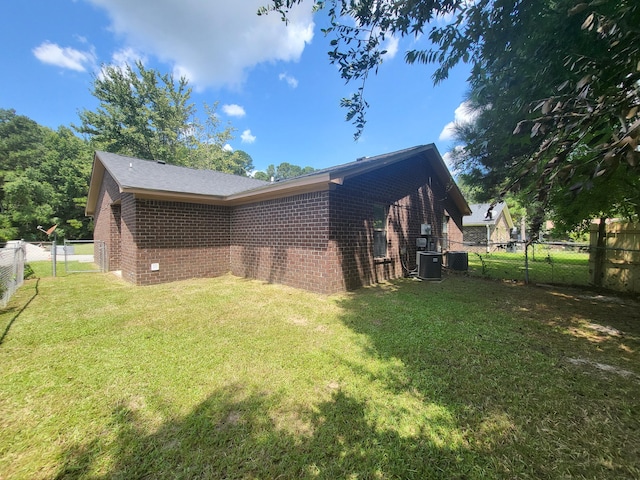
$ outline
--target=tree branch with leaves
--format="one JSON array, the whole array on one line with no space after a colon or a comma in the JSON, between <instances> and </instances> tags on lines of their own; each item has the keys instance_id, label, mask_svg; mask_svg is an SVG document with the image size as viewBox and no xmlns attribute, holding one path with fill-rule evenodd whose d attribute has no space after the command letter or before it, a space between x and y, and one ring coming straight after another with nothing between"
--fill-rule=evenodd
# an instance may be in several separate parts
<instances>
[{"instance_id":1,"label":"tree branch with leaves","mask_svg":"<svg viewBox=\"0 0 640 480\"><path fill-rule=\"evenodd\" d=\"M381 0L327 0L314 2L313 8L327 10L331 26L323 31L332 38L328 61L337 65L341 75L347 81L365 79L382 64L382 46L388 37L426 37L430 43L426 48L409 50L404 55L408 63L435 64L434 84L445 81L453 67L462 62L472 65L469 101L479 114L473 126L461 126L458 133L465 148L458 150L458 167L468 175L468 180L482 186L497 200L508 192L520 192L541 208L533 229L540 228L543 213L552 211L556 201L579 202L578 194L619 182L621 178L630 179L629 185L619 185L624 194L610 202L618 205L624 200L628 211L640 213L640 193L628 190L636 185L640 169L640 4L635 0L594 0L581 2L574 0L409 0L400 2ZM355 124L357 138L364 128L367 106L364 83L353 96L342 101L342 106L347 108L347 118ZM286 20L289 11L303 0L274 0L259 13L277 12ZM581 212L586 216L594 214L594 206ZM612 209L600 202L601 211Z\"/></svg>"}]
</instances>

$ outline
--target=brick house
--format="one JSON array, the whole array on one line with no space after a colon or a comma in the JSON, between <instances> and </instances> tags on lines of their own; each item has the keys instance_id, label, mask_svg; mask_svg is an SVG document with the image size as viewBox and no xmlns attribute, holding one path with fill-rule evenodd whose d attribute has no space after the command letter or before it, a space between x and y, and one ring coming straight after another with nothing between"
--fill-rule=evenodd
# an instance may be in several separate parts
<instances>
[{"instance_id":1,"label":"brick house","mask_svg":"<svg viewBox=\"0 0 640 480\"><path fill-rule=\"evenodd\" d=\"M469 207L455 183L435 146L431 144L360 160L298 177L272 183L212 171L196 170L102 152L95 154L86 210L86 214L94 217L94 239L106 242L110 271L121 270L123 278L139 286L199 277L212 277L227 273L329 294L403 276L416 265L416 237L421 236L421 224L430 224L429 245L438 250L447 250L447 241L462 242L462 216L470 214Z\"/></svg>"},{"instance_id":2,"label":"brick house","mask_svg":"<svg viewBox=\"0 0 640 480\"><path fill-rule=\"evenodd\" d=\"M507 205L503 202L497 204L490 210L491 203L471 204L472 215L464 218L463 222L464 232L464 240L465 250L478 253L495 251L499 249L506 248L511 240L511 234L514 224Z\"/></svg>"}]
</instances>

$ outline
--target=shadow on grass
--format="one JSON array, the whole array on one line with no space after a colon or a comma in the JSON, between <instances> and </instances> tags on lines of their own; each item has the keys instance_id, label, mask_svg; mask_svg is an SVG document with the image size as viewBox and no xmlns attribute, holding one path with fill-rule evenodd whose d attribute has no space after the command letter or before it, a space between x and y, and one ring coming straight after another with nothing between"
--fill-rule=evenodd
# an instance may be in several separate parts
<instances>
[{"instance_id":1,"label":"shadow on grass","mask_svg":"<svg viewBox=\"0 0 640 480\"><path fill-rule=\"evenodd\" d=\"M403 438L393 431L379 429L366 418L365 405L338 389L330 400L319 404L313 412L305 412L302 419L307 425L304 433L295 434L277 426L270 414L268 395L245 394L240 387L232 387L214 393L184 418L165 422L156 432L145 433L134 401L113 410L113 424L118 436L111 454L116 461L106 474L92 474L96 457L104 453L104 446L94 442L76 447L66 452L63 466L55 479L86 478L327 478L465 478L459 466L470 465L461 462L461 451L448 450L429 441L427 435ZM453 475L442 472L459 472ZM440 425L448 429L452 425Z\"/></svg>"},{"instance_id":2,"label":"shadow on grass","mask_svg":"<svg viewBox=\"0 0 640 480\"><path fill-rule=\"evenodd\" d=\"M349 297L344 303L346 326L369 339L370 356L399 360L404 369L385 378L387 388L397 391L417 391L425 399L447 408L457 429L463 432L468 451L465 455L473 464L447 471L451 478L556 478L560 476L583 478L636 478L640 467L640 441L626 442L638 427L637 409L628 402L640 393L638 377L620 375L614 367L606 375L601 371L573 368L570 356L574 355L625 366L624 362L632 363L639 350L640 315L634 303L596 303L585 298L580 291L536 288L460 277L440 283L401 282L373 289L376 294L362 290ZM592 335L580 335L599 324L620 326L623 333L610 335L605 328L596 332L602 341L594 344ZM558 292L572 292L563 298ZM617 447L624 442L627 450Z\"/></svg>"},{"instance_id":3,"label":"shadow on grass","mask_svg":"<svg viewBox=\"0 0 640 480\"><path fill-rule=\"evenodd\" d=\"M3 343L7 335L9 334L10 330L14 323L18 318L26 309L34 299L38 296L39 292L38 288L40 279L37 277L36 281L34 294L32 296L25 304L11 319L8 323L0 339L0 346Z\"/></svg>"},{"instance_id":4,"label":"shadow on grass","mask_svg":"<svg viewBox=\"0 0 640 480\"><path fill-rule=\"evenodd\" d=\"M349 385L339 386L328 400L284 414L277 394L257 393L237 384L215 391L185 416L152 421L143 399L127 398L113 408L110 432L66 450L56 478L359 478L448 479L507 478L633 478L638 471L637 410L631 403L639 392L637 382L585 373L562 361L563 350L573 348L564 335L523 314L512 315L523 308L554 308L555 297L546 291L523 290L498 283L461 279L433 284L402 282L359 291L340 300L343 324L365 341L365 355L397 364L397 369L369 370L344 358L338 359L363 385L375 383L385 402L407 395L421 405L435 405L448 415L404 416L417 419L414 428L407 432L375 413L376 402ZM460 441L449 442L433 432L453 432ZM517 295L532 295L524 303ZM591 343L578 339L588 349Z\"/></svg>"}]
</instances>

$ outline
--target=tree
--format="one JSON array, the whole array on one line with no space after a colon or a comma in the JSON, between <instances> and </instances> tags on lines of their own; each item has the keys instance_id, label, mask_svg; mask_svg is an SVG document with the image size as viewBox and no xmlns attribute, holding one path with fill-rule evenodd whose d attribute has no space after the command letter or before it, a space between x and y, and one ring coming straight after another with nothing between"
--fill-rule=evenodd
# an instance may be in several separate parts
<instances>
[{"instance_id":1,"label":"tree","mask_svg":"<svg viewBox=\"0 0 640 480\"><path fill-rule=\"evenodd\" d=\"M7 208L6 212L11 222L16 228L20 238L32 238L37 232L37 226L41 224L49 224L54 217L54 210L52 203L54 192L52 185L45 181L37 168L29 167L23 171L10 172L6 178L6 182L4 186Z\"/></svg>"},{"instance_id":2,"label":"tree","mask_svg":"<svg viewBox=\"0 0 640 480\"><path fill-rule=\"evenodd\" d=\"M275 181L282 180L295 177L313 172L313 168L309 166L303 167L291 164L287 162L283 162L276 167L272 164L267 167L266 172L257 172L253 177L260 180L269 181L272 179Z\"/></svg>"},{"instance_id":3,"label":"tree","mask_svg":"<svg viewBox=\"0 0 640 480\"><path fill-rule=\"evenodd\" d=\"M88 143L79 138L67 127L60 127L56 132L51 131L46 140L46 153L38 169L45 182L51 184L54 193L50 201L54 209L54 216L49 223L59 224L58 234L68 239L80 239L91 238L92 232L92 220L84 214L93 160L92 152Z\"/></svg>"},{"instance_id":4,"label":"tree","mask_svg":"<svg viewBox=\"0 0 640 480\"><path fill-rule=\"evenodd\" d=\"M136 62L137 73L129 64L123 68L115 66L104 66L101 73L94 78L92 94L101 102L97 111L84 110L79 114L82 125L73 127L80 133L87 135L97 149L154 160L158 159L179 163L183 162L186 157L184 138L189 139L186 129L194 110L193 105L189 103L191 90L187 85L187 80L182 78L176 83L171 75L162 75L151 69L147 70L141 62Z\"/></svg>"},{"instance_id":5,"label":"tree","mask_svg":"<svg viewBox=\"0 0 640 480\"><path fill-rule=\"evenodd\" d=\"M28 117L17 114L15 110L0 109L0 215L6 212L4 193L4 184L6 176L17 169L25 169L44 154L44 141L46 134L46 130Z\"/></svg>"},{"instance_id":6,"label":"tree","mask_svg":"<svg viewBox=\"0 0 640 480\"><path fill-rule=\"evenodd\" d=\"M75 136L70 129L63 127L55 131L39 125L27 117L18 115L12 110L0 110L0 160L2 180L0 184L0 239L5 240L18 238L33 239L38 237L37 226L59 224L59 235L69 238L90 238L90 220L84 214L84 210L92 161L90 149L86 142Z\"/></svg>"},{"instance_id":7,"label":"tree","mask_svg":"<svg viewBox=\"0 0 640 480\"><path fill-rule=\"evenodd\" d=\"M196 168L217 170L246 176L252 168L252 158L244 151L230 152L224 148L232 138L233 129L229 124L223 128L216 114L217 103L211 106L204 104L206 117L203 123L197 118L195 105L190 102L192 89L188 85L187 79L183 77L176 81L172 75L160 73L153 69L148 69L140 62L136 62L135 69L128 65L124 68L105 65L100 75L94 78L93 94L101 103L96 111L83 110L80 114L81 125L73 127L80 133L87 135L95 149L152 160L162 160L168 163Z\"/></svg>"},{"instance_id":8,"label":"tree","mask_svg":"<svg viewBox=\"0 0 640 480\"><path fill-rule=\"evenodd\" d=\"M195 119L190 125L188 131L191 138L191 147L187 149L187 157L183 165L195 168L214 170L237 175L246 176L253 170L253 161L249 154L241 150L231 150L227 147L228 143L233 137L234 129L229 125L222 129L220 118L216 114L218 103L211 105L204 104L206 118L204 122Z\"/></svg>"},{"instance_id":9,"label":"tree","mask_svg":"<svg viewBox=\"0 0 640 480\"><path fill-rule=\"evenodd\" d=\"M342 101L348 110L347 117L355 123L357 137L364 127L367 103L364 97L365 78L382 63L384 41L390 36L420 36L424 32L433 45L425 49L406 51L406 62L438 64L432 80L437 83L445 80L453 67L462 61L472 64L471 100L480 113L477 124L461 136L467 141L462 166L466 167L472 181L482 179L481 184L499 196L509 191L526 192L541 210L551 210L560 193L575 195L628 178L632 182L618 185L632 203L636 216L640 211L639 195L628 192L637 182L640 166L640 92L640 4L634 0L541 0L537 1L509 0L409 0L400 2L328 0L314 2L314 8L327 8L331 25L325 32L332 35L330 61L337 64L343 79L361 81L356 94ZM259 12L277 11L286 19L289 8L302 0L274 0ZM532 228L538 228L543 218L539 213ZM590 215L594 208L582 212ZM342 23L346 17L354 21Z\"/></svg>"},{"instance_id":10,"label":"tree","mask_svg":"<svg viewBox=\"0 0 640 480\"><path fill-rule=\"evenodd\" d=\"M507 192L519 192L527 196L529 205L538 205L538 211L533 216L532 229L537 232L545 215L550 216L562 230L572 230L591 218L623 215L632 217L640 214L640 198L637 142L640 125L637 114L639 99L638 47L625 45L621 52L615 52L620 44L632 40L631 29L612 40L605 32L616 30L609 20L620 17L622 23L640 12L636 6L621 3L603 13L589 13L585 20L572 1L528 2L518 11L518 21L509 31L507 49L504 37L485 35L483 47L485 62L475 62L470 82L469 104L478 114L474 123L458 127L458 138L466 147L458 150L457 167L468 174L471 182L482 187L494 198L502 197ZM595 17L599 23L595 37L590 33ZM582 12L590 8L582 4Z\"/></svg>"}]
</instances>

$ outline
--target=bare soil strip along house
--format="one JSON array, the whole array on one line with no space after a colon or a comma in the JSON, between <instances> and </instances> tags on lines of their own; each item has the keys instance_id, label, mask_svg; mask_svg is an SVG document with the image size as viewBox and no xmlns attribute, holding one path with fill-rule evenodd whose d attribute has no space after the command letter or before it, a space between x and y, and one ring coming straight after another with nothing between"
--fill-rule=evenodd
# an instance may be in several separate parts
<instances>
[{"instance_id":1,"label":"bare soil strip along house","mask_svg":"<svg viewBox=\"0 0 640 480\"><path fill-rule=\"evenodd\" d=\"M426 237L430 250L447 251L449 242L462 242L462 216L472 213L435 146L430 144L359 160L291 179L271 183L207 170L197 170L103 152L95 153L86 211L95 221L94 239L106 242L109 259L109 270L121 272L123 278L139 286L199 277L211 277L227 274L284 284L321 293L329 294L403 276L416 267L416 239Z\"/></svg>"}]
</instances>

